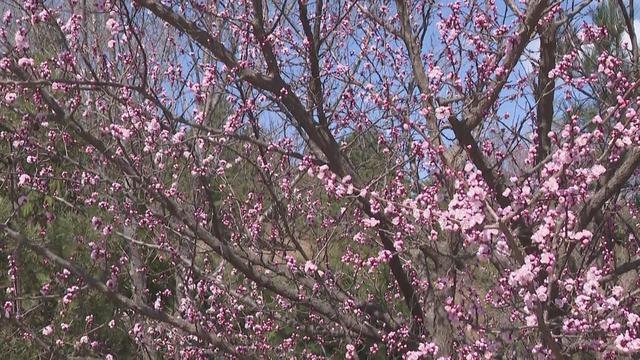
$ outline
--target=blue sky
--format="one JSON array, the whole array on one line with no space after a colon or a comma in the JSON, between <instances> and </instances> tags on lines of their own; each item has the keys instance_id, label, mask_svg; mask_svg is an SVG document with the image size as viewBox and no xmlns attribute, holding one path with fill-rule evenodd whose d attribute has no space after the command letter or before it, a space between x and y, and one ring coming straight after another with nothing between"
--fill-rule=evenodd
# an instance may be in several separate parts
<instances>
[{"instance_id":1,"label":"blue sky","mask_svg":"<svg viewBox=\"0 0 640 360\"><path fill-rule=\"evenodd\" d=\"M511 115L511 120L506 123L515 123L518 117L528 114L530 105L533 104L533 100L529 94L512 101L503 103L499 109L498 113L503 114L507 112ZM526 57L536 60L539 56L539 41L535 38L527 47L524 54L512 75L513 79L531 72L532 68L531 62ZM281 117L281 114L272 113L267 110L261 118L265 125L281 123L280 119L275 121L274 117ZM634 23L638 33L640 34L640 0L634 0L636 11ZM184 55L179 61L183 66L183 73L187 72L192 61L188 55ZM497 0L498 11L503 11L505 6L503 0ZM434 23L432 26L433 36L438 38L437 30ZM191 95L189 91L183 95L183 99L189 101ZM301 69L286 69L290 73L295 73ZM589 16L584 16L576 24L589 19ZM581 12L584 14L588 13L587 8ZM528 132L532 130L524 128L523 131ZM598 5L598 1L595 1L592 6ZM562 96L562 92L557 92L558 96ZM437 47L431 51L438 52ZM512 20L507 19L507 24ZM628 41L628 37L622 41ZM352 45L357 48L358 44ZM395 9L390 9L391 13ZM349 61L356 61L354 59ZM535 79L535 76L531 78Z\"/></svg>"}]
</instances>

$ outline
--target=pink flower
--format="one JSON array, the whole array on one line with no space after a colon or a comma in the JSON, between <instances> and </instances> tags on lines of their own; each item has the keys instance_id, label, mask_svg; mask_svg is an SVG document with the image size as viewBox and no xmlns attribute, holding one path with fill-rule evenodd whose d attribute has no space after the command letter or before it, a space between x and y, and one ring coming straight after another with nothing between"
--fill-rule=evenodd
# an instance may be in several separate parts
<instances>
[{"instance_id":1,"label":"pink flower","mask_svg":"<svg viewBox=\"0 0 640 360\"><path fill-rule=\"evenodd\" d=\"M547 252L543 252L541 256L540 262L543 264L545 264L552 265L555 259L555 258L553 255L553 254Z\"/></svg>"},{"instance_id":2,"label":"pink flower","mask_svg":"<svg viewBox=\"0 0 640 360\"><path fill-rule=\"evenodd\" d=\"M18 60L18 65L21 67L25 68L29 67L33 67L35 63L34 60L35 59L23 57Z\"/></svg>"},{"instance_id":3,"label":"pink flower","mask_svg":"<svg viewBox=\"0 0 640 360\"><path fill-rule=\"evenodd\" d=\"M628 330L623 334L618 335L615 340L614 343L617 349L625 353L635 353L640 351L640 339L631 336Z\"/></svg>"},{"instance_id":4,"label":"pink flower","mask_svg":"<svg viewBox=\"0 0 640 360\"><path fill-rule=\"evenodd\" d=\"M537 326L537 319L535 315L533 314L526 316L525 321L527 326L532 327Z\"/></svg>"},{"instance_id":5,"label":"pink flower","mask_svg":"<svg viewBox=\"0 0 640 360\"><path fill-rule=\"evenodd\" d=\"M479 260L482 261L486 261L490 259L491 251L490 247L488 245L484 244L480 244L480 246L479 246L476 254Z\"/></svg>"},{"instance_id":6,"label":"pink flower","mask_svg":"<svg viewBox=\"0 0 640 360\"><path fill-rule=\"evenodd\" d=\"M436 118L439 120L443 120L448 119L451 114L451 110L450 107L446 106L436 107Z\"/></svg>"},{"instance_id":7,"label":"pink flower","mask_svg":"<svg viewBox=\"0 0 640 360\"><path fill-rule=\"evenodd\" d=\"M305 263L304 270L307 273L312 273L316 272L318 268L313 262L309 260Z\"/></svg>"},{"instance_id":8,"label":"pink flower","mask_svg":"<svg viewBox=\"0 0 640 360\"><path fill-rule=\"evenodd\" d=\"M431 80L439 80L442 78L443 74L443 72L440 67L436 66L435 66L429 71L428 75Z\"/></svg>"},{"instance_id":9,"label":"pink flower","mask_svg":"<svg viewBox=\"0 0 640 360\"><path fill-rule=\"evenodd\" d=\"M509 278L509 282L512 286L517 284L521 286L525 286L533 280L535 276L532 265L529 263L527 263L519 269L511 273Z\"/></svg>"},{"instance_id":10,"label":"pink flower","mask_svg":"<svg viewBox=\"0 0 640 360\"><path fill-rule=\"evenodd\" d=\"M115 124L110 125L110 130L113 137L119 139L123 141L127 141L131 137L132 133L128 128Z\"/></svg>"},{"instance_id":11,"label":"pink flower","mask_svg":"<svg viewBox=\"0 0 640 360\"><path fill-rule=\"evenodd\" d=\"M541 286L536 289L536 294L538 298L541 302L545 302L547 299L547 287L545 286Z\"/></svg>"},{"instance_id":12,"label":"pink flower","mask_svg":"<svg viewBox=\"0 0 640 360\"><path fill-rule=\"evenodd\" d=\"M1 58L0 59L0 69L3 70L9 70L9 66L10 67L12 62L9 58L5 57Z\"/></svg>"},{"instance_id":13,"label":"pink flower","mask_svg":"<svg viewBox=\"0 0 640 360\"><path fill-rule=\"evenodd\" d=\"M52 334L53 333L53 329L51 325L49 325L42 329L42 333L44 336L48 336Z\"/></svg>"},{"instance_id":14,"label":"pink flower","mask_svg":"<svg viewBox=\"0 0 640 360\"><path fill-rule=\"evenodd\" d=\"M18 187L19 186L21 186L27 184L31 181L31 177L29 175L25 174L21 174L19 177Z\"/></svg>"},{"instance_id":15,"label":"pink flower","mask_svg":"<svg viewBox=\"0 0 640 360\"><path fill-rule=\"evenodd\" d=\"M345 358L348 359L356 359L357 357L356 349L354 345L350 344L346 345L346 351Z\"/></svg>"},{"instance_id":16,"label":"pink flower","mask_svg":"<svg viewBox=\"0 0 640 360\"><path fill-rule=\"evenodd\" d=\"M8 92L5 96L5 102L9 104L13 103L17 98L17 94L13 92Z\"/></svg>"},{"instance_id":17,"label":"pink flower","mask_svg":"<svg viewBox=\"0 0 640 360\"><path fill-rule=\"evenodd\" d=\"M4 304L4 314L5 318L10 318L13 312L13 302L9 301L6 301Z\"/></svg>"},{"instance_id":18,"label":"pink flower","mask_svg":"<svg viewBox=\"0 0 640 360\"><path fill-rule=\"evenodd\" d=\"M15 33L14 40L16 49L21 50L25 50L29 48L29 44L26 38L23 33L20 30Z\"/></svg>"},{"instance_id":19,"label":"pink flower","mask_svg":"<svg viewBox=\"0 0 640 360\"><path fill-rule=\"evenodd\" d=\"M159 131L161 129L160 124L157 120L157 119L154 118L146 124L146 130L151 133L155 133Z\"/></svg>"},{"instance_id":20,"label":"pink flower","mask_svg":"<svg viewBox=\"0 0 640 360\"><path fill-rule=\"evenodd\" d=\"M598 177L605 173L606 172L606 168L603 166L599 164L596 165L594 165L591 169L591 174L592 172L593 176Z\"/></svg>"},{"instance_id":21,"label":"pink flower","mask_svg":"<svg viewBox=\"0 0 640 360\"><path fill-rule=\"evenodd\" d=\"M102 234L105 236L107 236L111 234L113 229L114 228L110 225L106 225L102 230Z\"/></svg>"},{"instance_id":22,"label":"pink flower","mask_svg":"<svg viewBox=\"0 0 640 360\"><path fill-rule=\"evenodd\" d=\"M425 359L430 358L435 356L439 350L438 346L433 343L421 343L418 348L418 351L411 351L406 354L404 358L406 360L414 360Z\"/></svg>"},{"instance_id":23,"label":"pink flower","mask_svg":"<svg viewBox=\"0 0 640 360\"><path fill-rule=\"evenodd\" d=\"M365 227L371 228L377 226L380 222L380 221L374 218L366 218L368 219L363 219L362 222Z\"/></svg>"},{"instance_id":24,"label":"pink flower","mask_svg":"<svg viewBox=\"0 0 640 360\"><path fill-rule=\"evenodd\" d=\"M172 138L172 143L176 144L180 143L185 140L186 136L185 132L181 130L173 135Z\"/></svg>"},{"instance_id":25,"label":"pink flower","mask_svg":"<svg viewBox=\"0 0 640 360\"><path fill-rule=\"evenodd\" d=\"M3 15L3 17L2 19L4 23L8 23L10 20L11 22L12 14L10 10L6 10Z\"/></svg>"},{"instance_id":26,"label":"pink flower","mask_svg":"<svg viewBox=\"0 0 640 360\"><path fill-rule=\"evenodd\" d=\"M102 223L101 219L95 216L93 216L91 220L91 222L95 229L98 229L102 224Z\"/></svg>"},{"instance_id":27,"label":"pink flower","mask_svg":"<svg viewBox=\"0 0 640 360\"><path fill-rule=\"evenodd\" d=\"M544 184L544 186L550 193L554 193L558 191L559 189L559 185L556 179L552 177L553 178L549 178Z\"/></svg>"},{"instance_id":28,"label":"pink flower","mask_svg":"<svg viewBox=\"0 0 640 360\"><path fill-rule=\"evenodd\" d=\"M53 82L51 85L52 90L56 92L61 92L65 91L65 85L59 82Z\"/></svg>"},{"instance_id":29,"label":"pink flower","mask_svg":"<svg viewBox=\"0 0 640 360\"><path fill-rule=\"evenodd\" d=\"M119 25L115 19L111 18L107 20L106 25L107 30L113 35L117 34L119 30Z\"/></svg>"}]
</instances>

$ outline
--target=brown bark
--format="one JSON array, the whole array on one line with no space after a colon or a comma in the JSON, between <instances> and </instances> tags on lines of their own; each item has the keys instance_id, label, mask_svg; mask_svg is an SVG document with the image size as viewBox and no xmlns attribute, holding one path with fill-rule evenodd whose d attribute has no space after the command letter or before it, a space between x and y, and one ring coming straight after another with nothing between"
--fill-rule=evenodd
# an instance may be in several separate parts
<instances>
[{"instance_id":1,"label":"brown bark","mask_svg":"<svg viewBox=\"0 0 640 360\"><path fill-rule=\"evenodd\" d=\"M536 162L540 163L549 155L551 148L551 142L548 134L551 130L554 113L555 79L549 77L549 73L556 65L556 27L552 25L540 34L540 62L536 92L536 108L537 132L538 144Z\"/></svg>"}]
</instances>

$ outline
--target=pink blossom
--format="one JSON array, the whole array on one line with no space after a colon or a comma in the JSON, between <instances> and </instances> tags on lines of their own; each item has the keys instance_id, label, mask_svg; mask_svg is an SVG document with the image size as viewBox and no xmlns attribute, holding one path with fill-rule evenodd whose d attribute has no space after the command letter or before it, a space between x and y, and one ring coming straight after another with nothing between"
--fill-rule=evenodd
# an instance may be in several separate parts
<instances>
[{"instance_id":1,"label":"pink blossom","mask_svg":"<svg viewBox=\"0 0 640 360\"><path fill-rule=\"evenodd\" d=\"M629 330L624 333L617 336L614 342L617 349L624 353L636 353L640 351L640 339L636 337L630 335Z\"/></svg>"},{"instance_id":2,"label":"pink blossom","mask_svg":"<svg viewBox=\"0 0 640 360\"><path fill-rule=\"evenodd\" d=\"M27 174L21 174L19 177L18 185L21 186L28 184L31 182L31 176L30 176Z\"/></svg>"},{"instance_id":3,"label":"pink blossom","mask_svg":"<svg viewBox=\"0 0 640 360\"><path fill-rule=\"evenodd\" d=\"M549 178L544 184L545 189L549 192L552 193L554 193L558 191L559 189L559 185L556 179L552 177L553 178Z\"/></svg>"},{"instance_id":4,"label":"pink blossom","mask_svg":"<svg viewBox=\"0 0 640 360\"><path fill-rule=\"evenodd\" d=\"M420 343L417 351L411 351L406 353L404 357L405 360L417 360L422 359L433 358L438 353L439 349L437 345L433 343Z\"/></svg>"},{"instance_id":5,"label":"pink blossom","mask_svg":"<svg viewBox=\"0 0 640 360\"><path fill-rule=\"evenodd\" d=\"M5 301L4 306L3 304L4 313L4 317L8 319L9 318L12 316L14 308L13 303L14 302L9 301Z\"/></svg>"},{"instance_id":6,"label":"pink blossom","mask_svg":"<svg viewBox=\"0 0 640 360\"><path fill-rule=\"evenodd\" d=\"M17 94L14 92L8 92L7 94L6 92L4 99L6 103L10 104L14 102L17 98Z\"/></svg>"},{"instance_id":7,"label":"pink blossom","mask_svg":"<svg viewBox=\"0 0 640 360\"><path fill-rule=\"evenodd\" d=\"M48 325L42 329L42 333L44 336L48 336L52 334L53 332L53 327L50 325Z\"/></svg>"},{"instance_id":8,"label":"pink blossom","mask_svg":"<svg viewBox=\"0 0 640 360\"><path fill-rule=\"evenodd\" d=\"M538 299L542 302L543 302L547 301L548 297L547 296L547 287L545 286L541 286L536 289L536 294Z\"/></svg>"},{"instance_id":9,"label":"pink blossom","mask_svg":"<svg viewBox=\"0 0 640 360\"><path fill-rule=\"evenodd\" d=\"M33 67L35 63L34 60L35 59L23 57L18 60L18 64L19 66L24 68Z\"/></svg>"},{"instance_id":10,"label":"pink blossom","mask_svg":"<svg viewBox=\"0 0 640 360\"><path fill-rule=\"evenodd\" d=\"M451 111L450 107L446 106L441 106L436 108L436 118L440 120L447 120L451 113Z\"/></svg>"},{"instance_id":11,"label":"pink blossom","mask_svg":"<svg viewBox=\"0 0 640 360\"><path fill-rule=\"evenodd\" d=\"M379 225L380 221L374 218L367 218L362 220L363 225L370 228Z\"/></svg>"},{"instance_id":12,"label":"pink blossom","mask_svg":"<svg viewBox=\"0 0 640 360\"><path fill-rule=\"evenodd\" d=\"M535 275L533 271L533 267L531 264L527 263L517 270L512 272L509 278L509 282L514 285L517 284L524 286L531 282L534 279Z\"/></svg>"},{"instance_id":13,"label":"pink blossom","mask_svg":"<svg viewBox=\"0 0 640 360\"><path fill-rule=\"evenodd\" d=\"M125 141L129 140L132 134L131 130L126 127L120 125L112 124L110 127L111 134L116 138Z\"/></svg>"},{"instance_id":14,"label":"pink blossom","mask_svg":"<svg viewBox=\"0 0 640 360\"><path fill-rule=\"evenodd\" d=\"M29 48L29 44L25 36L20 29L15 33L14 40L16 49L21 50L25 50Z\"/></svg>"},{"instance_id":15,"label":"pink blossom","mask_svg":"<svg viewBox=\"0 0 640 360\"><path fill-rule=\"evenodd\" d=\"M346 351L345 358L348 359L356 359L357 357L357 355L355 349L356 349L354 345L350 344L347 344L346 347Z\"/></svg>"},{"instance_id":16,"label":"pink blossom","mask_svg":"<svg viewBox=\"0 0 640 360\"><path fill-rule=\"evenodd\" d=\"M307 273L313 273L317 271L318 269L318 268L314 263L309 260L305 263L304 270Z\"/></svg>"},{"instance_id":17,"label":"pink blossom","mask_svg":"<svg viewBox=\"0 0 640 360\"><path fill-rule=\"evenodd\" d=\"M113 35L117 34L119 31L119 26L118 22L114 19L113 18L109 18L106 22L106 27L109 32Z\"/></svg>"},{"instance_id":18,"label":"pink blossom","mask_svg":"<svg viewBox=\"0 0 640 360\"><path fill-rule=\"evenodd\" d=\"M591 168L591 173L592 173L594 177L599 177L606 172L606 168L598 163Z\"/></svg>"}]
</instances>

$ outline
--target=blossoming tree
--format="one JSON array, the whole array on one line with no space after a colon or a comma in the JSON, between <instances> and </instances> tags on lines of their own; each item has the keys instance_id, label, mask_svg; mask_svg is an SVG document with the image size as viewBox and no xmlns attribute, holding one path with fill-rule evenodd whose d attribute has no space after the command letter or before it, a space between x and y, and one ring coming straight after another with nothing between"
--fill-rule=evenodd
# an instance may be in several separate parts
<instances>
[{"instance_id":1,"label":"blossoming tree","mask_svg":"<svg viewBox=\"0 0 640 360\"><path fill-rule=\"evenodd\" d=\"M1 333L7 340L0 350L15 356L129 358L451 358L517 358L626 357L640 351L638 205L638 167L640 163L640 54L635 32L633 1L596 1L257 0L3 1L0 39L0 220L3 278ZM620 20L612 25L598 21L593 11L609 11Z\"/></svg>"}]
</instances>

